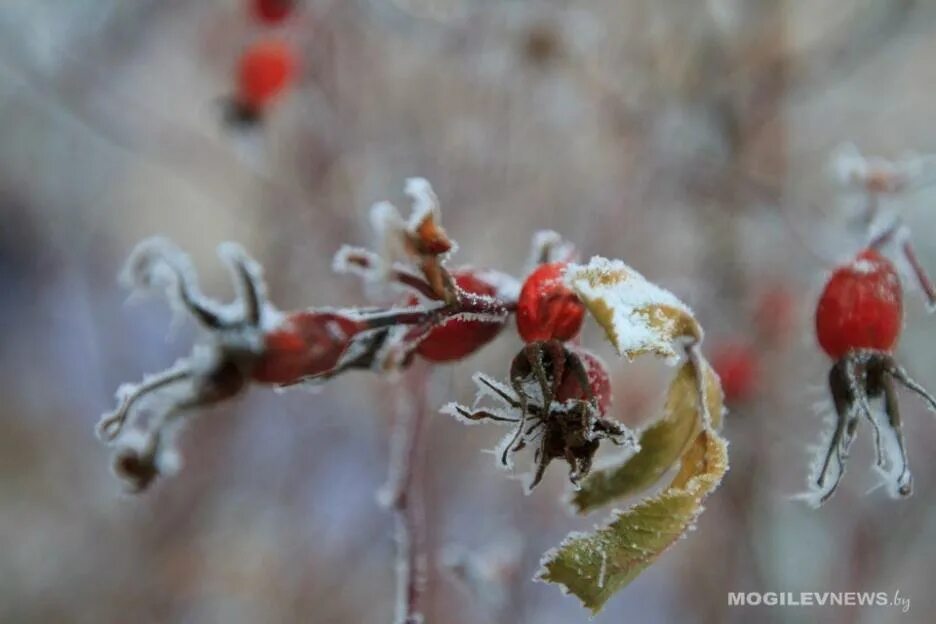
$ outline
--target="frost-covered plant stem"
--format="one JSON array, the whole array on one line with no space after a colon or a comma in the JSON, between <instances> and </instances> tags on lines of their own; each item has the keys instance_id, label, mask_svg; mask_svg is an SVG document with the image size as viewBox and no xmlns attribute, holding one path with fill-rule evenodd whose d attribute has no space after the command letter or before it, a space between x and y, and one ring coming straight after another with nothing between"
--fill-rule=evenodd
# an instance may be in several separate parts
<instances>
[{"instance_id":1,"label":"frost-covered plant stem","mask_svg":"<svg viewBox=\"0 0 936 624\"><path fill-rule=\"evenodd\" d=\"M400 398L391 445L390 463L387 483L382 493L382 502L395 514L396 566L396 606L394 624L419 624L424 620L418 606L426 584L426 569L425 538L422 495L419 488L418 471L422 448L422 438L425 426L428 377L427 370L420 366L410 372Z\"/></svg>"},{"instance_id":2,"label":"frost-covered plant stem","mask_svg":"<svg viewBox=\"0 0 936 624\"><path fill-rule=\"evenodd\" d=\"M931 310L936 308L936 288L930 279L927 273L920 262L916 254L914 247L909 239L905 239L902 243L901 247L903 254L913 271L917 281L927 300L928 305Z\"/></svg>"},{"instance_id":3,"label":"frost-covered plant stem","mask_svg":"<svg viewBox=\"0 0 936 624\"><path fill-rule=\"evenodd\" d=\"M936 288L924 267L920 262L915 250L906 225L900 219L896 219L885 229L871 238L868 246L873 248L878 249L893 240L897 243L901 253L913 272L915 280L925 297L930 310L936 309Z\"/></svg>"}]
</instances>

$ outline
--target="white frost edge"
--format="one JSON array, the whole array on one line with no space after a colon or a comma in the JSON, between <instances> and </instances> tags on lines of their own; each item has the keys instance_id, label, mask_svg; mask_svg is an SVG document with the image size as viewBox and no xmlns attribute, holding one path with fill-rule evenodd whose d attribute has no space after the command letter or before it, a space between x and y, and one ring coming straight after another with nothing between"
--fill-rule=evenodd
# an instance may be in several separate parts
<instances>
[{"instance_id":1,"label":"white frost edge","mask_svg":"<svg viewBox=\"0 0 936 624\"><path fill-rule=\"evenodd\" d=\"M549 573L546 565L557 558L559 552L573 542L583 539L594 539L599 532L609 530L611 525L630 512L632 508L626 509L613 509L607 518L603 521L594 525L591 532L579 531L570 531L558 545L545 551L539 560L539 567L532 580L536 582L546 583L559 586L563 594L569 596L574 596L578 599L564 583L558 581L548 580L544 577ZM693 515L692 519L688 522L684 531L680 532L678 539L685 539L691 531L695 530L696 522L705 509L704 505L700 504ZM657 556L661 556L675 545L675 541L659 552ZM606 553L602 550L601 554L606 558ZM604 569L605 575L608 570ZM594 618L593 614L590 619Z\"/></svg>"},{"instance_id":2,"label":"white frost edge","mask_svg":"<svg viewBox=\"0 0 936 624\"><path fill-rule=\"evenodd\" d=\"M831 486L821 488L815 483L818 479L835 426L836 418L830 402L826 399L817 402L811 407L822 419L822 430L819 437L820 443L806 445L806 449L812 457L807 478L806 491L796 493L790 496L790 500L803 502L813 509L817 509L822 506L822 497L827 495ZM845 472L844 468L839 472L838 462L833 458L830 468L829 474L831 478L828 483L835 484L839 483Z\"/></svg>"},{"instance_id":3,"label":"white frost edge","mask_svg":"<svg viewBox=\"0 0 936 624\"><path fill-rule=\"evenodd\" d=\"M439 200L430 183L423 177L411 177L406 180L404 192L412 199L412 211L406 226L410 232L414 232L427 218L432 218L438 221L441 216Z\"/></svg>"},{"instance_id":4,"label":"white frost edge","mask_svg":"<svg viewBox=\"0 0 936 624\"><path fill-rule=\"evenodd\" d=\"M673 366L678 360L678 355L669 340L661 340L659 333L652 328L643 314L636 312L641 308L652 305L663 305L675 308L692 317L692 310L671 292L649 281L641 274L620 260L612 260L594 255L586 265L573 264L568 266L564 274L564 283L585 299L604 301L612 311L612 320L617 340L614 346L619 355L626 355L629 351L662 350L667 356L667 362ZM581 271L592 271L605 273L624 272L629 278L610 286L591 286L586 278L578 276Z\"/></svg>"}]
</instances>

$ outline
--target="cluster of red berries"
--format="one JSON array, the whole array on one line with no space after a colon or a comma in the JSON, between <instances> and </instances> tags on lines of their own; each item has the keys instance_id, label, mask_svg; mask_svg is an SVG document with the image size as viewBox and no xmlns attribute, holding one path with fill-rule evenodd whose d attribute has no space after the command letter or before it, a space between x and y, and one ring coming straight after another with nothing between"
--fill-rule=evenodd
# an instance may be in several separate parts
<instances>
[{"instance_id":1,"label":"cluster of red berries","mask_svg":"<svg viewBox=\"0 0 936 624\"><path fill-rule=\"evenodd\" d=\"M574 480L587 473L599 439L624 435L626 430L604 418L611 401L607 370L594 355L565 343L576 337L584 320L585 306L562 280L566 262L550 262L548 255L519 288L514 279L495 271L462 267L448 271L443 262L454 246L438 223L437 200L425 180L414 179L406 189L414 198L414 216L408 224L380 205L374 208L391 223L382 246L402 248L406 263L383 257L366 249L345 247L336 254L336 269L378 280L397 294L388 306L279 311L267 300L261 267L236 245L226 243L218 251L233 277L238 300L226 306L202 296L189 258L166 239L149 239L138 246L128 261L123 277L130 287L142 291L163 290L204 329L205 343L170 369L118 390L118 407L99 422L99 435L118 447L116 468L137 491L172 468L174 423L182 412L231 398L251 384L286 386L328 378L355 369L385 370L406 368L416 356L435 363L458 361L472 354L497 337L515 311L519 335L528 343L511 363L512 405L521 411L509 450L517 450L539 437L537 482L550 459L560 457L572 463ZM134 435L127 435L128 420L137 426ZM532 428L525 428L528 418L534 421Z\"/></svg>"},{"instance_id":2,"label":"cluster of red berries","mask_svg":"<svg viewBox=\"0 0 936 624\"><path fill-rule=\"evenodd\" d=\"M878 468L889 478L894 495L907 496L912 493L912 480L905 448L894 380L923 397L931 408L936 408L936 400L897 363L892 355L903 327L903 293L900 278L893 264L873 246L860 251L850 262L836 268L829 278L819 299L815 315L816 336L821 347L835 362L829 374L829 385L837 419L828 448L815 476L816 502L820 504L832 495L845 471L845 464L861 418L869 420L874 432ZM874 399L882 399L885 422L879 422L869 403Z\"/></svg>"},{"instance_id":3,"label":"cluster of red berries","mask_svg":"<svg viewBox=\"0 0 936 624\"><path fill-rule=\"evenodd\" d=\"M294 81L297 73L297 59L292 47L282 39L266 36L251 43L242 53L238 61L236 76L236 88L228 103L227 120L234 125L252 125L260 122L273 104L281 97ZM250 0L249 10L252 17L260 24L267 27L280 25L293 15L299 0Z\"/></svg>"},{"instance_id":4,"label":"cluster of red berries","mask_svg":"<svg viewBox=\"0 0 936 624\"><path fill-rule=\"evenodd\" d=\"M607 416L611 403L611 387L606 366L595 354L568 342L575 339L581 330L586 310L583 303L564 281L564 273L568 266L566 261L547 261L533 270L523 283L516 307L517 331L526 344L511 362L509 373L509 388L483 375L477 375L476 382L482 390L495 397L509 410L510 414L479 409L469 409L454 404L447 407L450 412L473 421L490 420L511 423L515 428L502 444L499 461L505 466L511 466L510 455L535 443L534 459L535 471L527 488L532 489L540 482L552 459L564 459L570 466L569 480L575 485L588 474L601 440L607 439L616 444L634 441L630 430Z\"/></svg>"}]
</instances>

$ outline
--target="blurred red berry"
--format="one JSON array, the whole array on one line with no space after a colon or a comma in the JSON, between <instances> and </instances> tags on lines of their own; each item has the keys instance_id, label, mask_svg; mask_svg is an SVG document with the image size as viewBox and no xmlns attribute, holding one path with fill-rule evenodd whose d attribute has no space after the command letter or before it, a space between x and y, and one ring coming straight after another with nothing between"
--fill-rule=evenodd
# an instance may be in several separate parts
<instances>
[{"instance_id":1,"label":"blurred red berry","mask_svg":"<svg viewBox=\"0 0 936 624\"><path fill-rule=\"evenodd\" d=\"M784 283L776 283L762 291L754 301L753 317L754 323L759 335L764 339L773 342L784 340L791 334L794 324L796 313L796 301L793 293Z\"/></svg>"},{"instance_id":2,"label":"blurred red berry","mask_svg":"<svg viewBox=\"0 0 936 624\"><path fill-rule=\"evenodd\" d=\"M283 42L276 40L264 40L251 45L242 55L239 62L237 76L237 104L254 113L259 113L284 92L294 78L296 70L296 60L292 49Z\"/></svg>"},{"instance_id":3,"label":"blurred red berry","mask_svg":"<svg viewBox=\"0 0 936 624\"><path fill-rule=\"evenodd\" d=\"M606 415L611 405L611 387L609 375L605 364L595 355L590 352L580 348L570 350L578 357L586 371L591 392L595 399L601 416ZM556 400L565 401L572 399L588 399L588 394L582 386L579 378L570 366L566 366L563 373L563 377L556 393Z\"/></svg>"},{"instance_id":4,"label":"blurred red berry","mask_svg":"<svg viewBox=\"0 0 936 624\"><path fill-rule=\"evenodd\" d=\"M578 297L563 283L563 273L568 263L556 262L541 265L526 278L519 296L516 313L518 332L525 342L553 340L567 341L575 337L580 330L584 319L585 307Z\"/></svg>"},{"instance_id":5,"label":"blurred red berry","mask_svg":"<svg viewBox=\"0 0 936 624\"><path fill-rule=\"evenodd\" d=\"M711 365L720 379L726 402L730 403L744 401L749 399L756 395L760 381L760 360L757 351L747 343L739 342L725 342L715 346L711 354Z\"/></svg>"},{"instance_id":6,"label":"blurred red berry","mask_svg":"<svg viewBox=\"0 0 936 624\"><path fill-rule=\"evenodd\" d=\"M366 328L366 323L332 312L301 311L290 314L278 327L266 333L264 337L264 350L252 370L252 378L258 382L285 385L297 382L303 378L326 373L334 368L356 334Z\"/></svg>"},{"instance_id":7,"label":"blurred red berry","mask_svg":"<svg viewBox=\"0 0 936 624\"><path fill-rule=\"evenodd\" d=\"M276 24L281 22L288 17L296 6L298 0L250 0L250 6L252 14L258 21L269 24Z\"/></svg>"},{"instance_id":8,"label":"blurred red berry","mask_svg":"<svg viewBox=\"0 0 936 624\"><path fill-rule=\"evenodd\" d=\"M895 346L902 328L902 291L899 276L892 263L875 250L869 248L860 252L852 262L836 269L829 279L819 300L816 312L816 331L819 344L832 359L839 360L853 350L866 349L889 353Z\"/></svg>"},{"instance_id":9,"label":"blurred red berry","mask_svg":"<svg viewBox=\"0 0 936 624\"><path fill-rule=\"evenodd\" d=\"M448 362L461 359L473 353L494 339L503 327L503 322L475 321L451 319L436 327L418 345L416 353L428 361L437 362ZM472 270L454 270L451 275L458 287L467 293L495 297L497 292L495 287L479 278ZM417 303L415 298L408 303Z\"/></svg>"}]
</instances>

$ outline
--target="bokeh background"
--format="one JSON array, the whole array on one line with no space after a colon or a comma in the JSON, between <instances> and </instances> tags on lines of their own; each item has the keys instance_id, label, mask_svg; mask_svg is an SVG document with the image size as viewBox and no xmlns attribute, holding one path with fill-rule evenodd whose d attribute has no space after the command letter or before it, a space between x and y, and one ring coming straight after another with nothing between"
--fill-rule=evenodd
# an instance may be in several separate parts
<instances>
[{"instance_id":1,"label":"bokeh background","mask_svg":"<svg viewBox=\"0 0 936 624\"><path fill-rule=\"evenodd\" d=\"M170 331L171 313L159 300L127 306L114 277L135 241L155 233L170 236L193 255L208 293L232 295L213 250L220 241L239 240L265 265L274 301L283 308L363 303L356 280L331 274L330 257L341 243L368 243L367 209L376 200L403 201L404 178L427 176L442 200L445 226L462 248L455 259L521 273L534 230L557 229L588 253L621 258L690 303L707 329L707 348L743 348L756 367L753 385L733 401L726 428L733 467L693 532L614 599L595 622L929 622L933 618L936 529L936 422L911 395L903 401L916 494L894 502L876 484L866 426L838 495L818 512L789 498L804 489L809 462L824 425L814 411L830 364L814 344L811 312L831 259L848 257L864 240L854 217L864 197L842 189L830 173L829 153L845 141L885 158L936 151L936 4L922 1L616 0L306 0L294 20L274 31L300 50L301 79L256 133L235 132L221 124L219 99L231 92L237 55L250 42L266 34L236 0L2 0L0 15L0 622L260 622L389 623L394 592L392 517L374 501L386 473L388 440L398 384L355 372L313 393L254 391L196 417L183 440L184 470L141 497L124 496L92 428L120 383L163 368L188 350L195 331L187 324ZM531 579L541 554L573 529L587 528L603 517L573 518L564 507L565 470L557 464L530 497L486 455L504 430L471 427L436 414L429 420L422 476L432 557L426 607L427 622L564 624L588 620L575 600ZM614 361L593 326L583 338L613 362L616 415L635 426L655 417L670 369L652 362ZM897 591L911 601L909 613L896 608L728 608L727 591ZM509 332L467 362L432 371L431 405L471 400L473 371L502 375L520 342ZM934 320L916 293L909 295L901 359L923 383L936 388ZM936 272L936 195L924 187L884 201L910 224L922 262Z\"/></svg>"}]
</instances>

